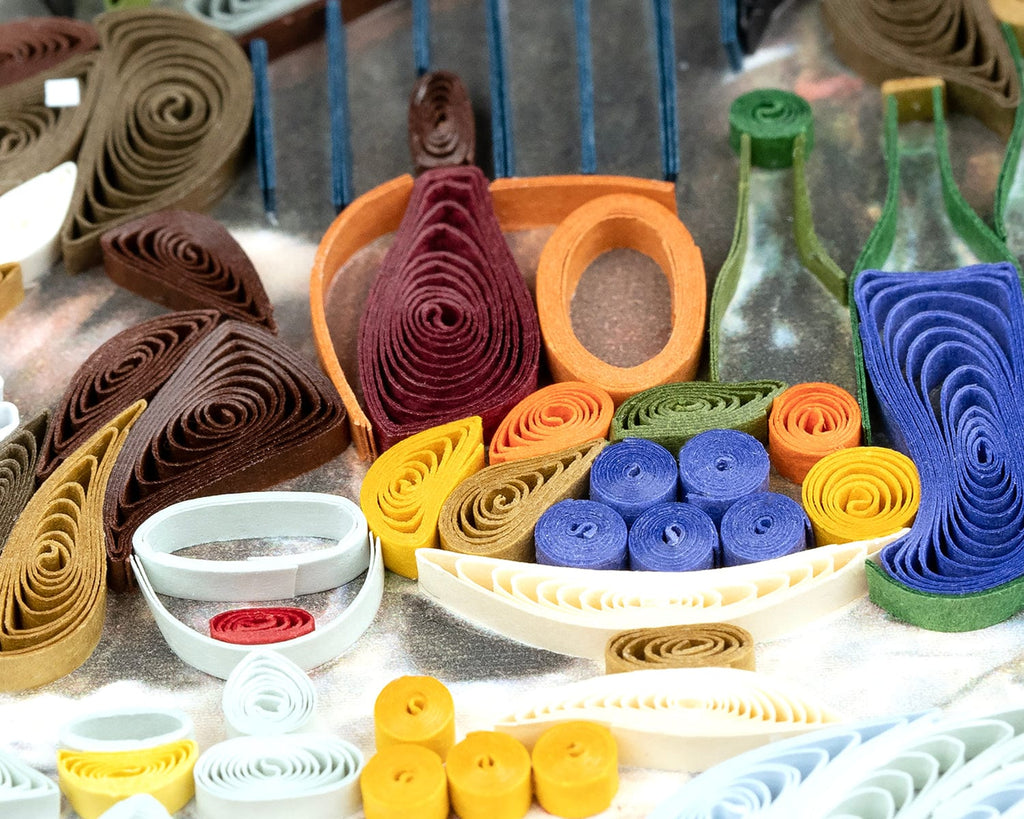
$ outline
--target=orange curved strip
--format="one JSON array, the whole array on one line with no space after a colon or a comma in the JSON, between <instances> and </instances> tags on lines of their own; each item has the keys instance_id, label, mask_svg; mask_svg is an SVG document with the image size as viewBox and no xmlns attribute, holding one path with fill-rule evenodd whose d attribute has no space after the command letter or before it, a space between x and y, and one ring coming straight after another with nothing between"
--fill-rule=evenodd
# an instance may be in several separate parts
<instances>
[{"instance_id":1,"label":"orange curved strip","mask_svg":"<svg viewBox=\"0 0 1024 819\"><path fill-rule=\"evenodd\" d=\"M802 483L810 469L820 460L830 453L859 445L861 433L861 412L858 402L849 392L834 384L823 382L809 382L792 386L775 399L768 424L769 452L772 464L782 476L798 484Z\"/></svg>"},{"instance_id":2,"label":"orange curved strip","mask_svg":"<svg viewBox=\"0 0 1024 819\"><path fill-rule=\"evenodd\" d=\"M314 340L322 366L341 396L347 410L353 440L362 459L371 460L377 456L371 424L346 377L333 344L326 313L326 294L343 266L358 252L373 241L397 230L412 192L413 177L402 175L386 182L357 198L331 224L320 243L314 260L310 282L310 304ZM596 198L609 195L631 194L649 199L674 213L676 208L675 189L671 183L629 177L568 175L564 176L514 178L495 180L490 186L496 214L504 232L525 230L559 223L579 207Z\"/></svg>"}]
</instances>

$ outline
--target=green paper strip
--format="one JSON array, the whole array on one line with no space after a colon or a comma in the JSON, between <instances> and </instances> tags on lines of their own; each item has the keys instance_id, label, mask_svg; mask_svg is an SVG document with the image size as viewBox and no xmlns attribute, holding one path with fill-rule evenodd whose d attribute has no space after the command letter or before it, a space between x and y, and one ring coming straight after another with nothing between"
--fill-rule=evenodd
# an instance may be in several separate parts
<instances>
[{"instance_id":1,"label":"green paper strip","mask_svg":"<svg viewBox=\"0 0 1024 819\"><path fill-rule=\"evenodd\" d=\"M985 591L956 595L943 595L918 591L899 583L872 560L866 560L865 565L870 600L897 618L928 630L943 632L961 632L977 630L1005 621L1019 612L1024 594L1024 576Z\"/></svg>"},{"instance_id":2,"label":"green paper strip","mask_svg":"<svg viewBox=\"0 0 1024 819\"><path fill-rule=\"evenodd\" d=\"M1009 207L1009 200L1017 174L1024 137L1024 104L1017 108L1012 132L1009 138L998 182L994 210L994 225L997 235L1009 245L1009 238L1006 225L1006 220ZM1018 40L1013 26L1003 22L1002 29L1018 75L1024 87L1024 65ZM1010 248L1014 252L1020 251L1024 254L1024 245L1019 248ZM1020 194L1024 198L1024 190Z\"/></svg>"},{"instance_id":3,"label":"green paper strip","mask_svg":"<svg viewBox=\"0 0 1024 819\"><path fill-rule=\"evenodd\" d=\"M734 296L744 267L748 242L750 178L751 166L775 169L793 167L793 231L801 262L842 305L847 303L847 277L826 251L815 233L805 172L805 159L813 145L813 117L808 102L794 93L772 89L763 89L745 94L735 100L730 109L730 145L740 154L740 169L737 214L732 244L727 258L717 277L711 302L709 323L711 376L715 381L720 377L719 358L719 329Z\"/></svg>"},{"instance_id":4,"label":"green paper strip","mask_svg":"<svg viewBox=\"0 0 1024 819\"><path fill-rule=\"evenodd\" d=\"M763 380L731 383L703 382L682 382L659 385L632 396L619 406L612 421L611 438L613 442L632 437L644 438L657 442L676 454L689 439L709 429L731 428L747 432L763 442L767 442L767 417L773 401L788 385L781 381Z\"/></svg>"}]
</instances>

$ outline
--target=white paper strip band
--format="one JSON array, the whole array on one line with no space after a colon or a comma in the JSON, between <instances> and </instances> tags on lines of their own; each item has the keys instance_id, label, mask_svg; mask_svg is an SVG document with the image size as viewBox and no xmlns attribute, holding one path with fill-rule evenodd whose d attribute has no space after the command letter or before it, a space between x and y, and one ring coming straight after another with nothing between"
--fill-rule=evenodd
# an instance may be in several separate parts
<instances>
[{"instance_id":1,"label":"white paper strip band","mask_svg":"<svg viewBox=\"0 0 1024 819\"><path fill-rule=\"evenodd\" d=\"M59 232L69 207L77 176L77 167L74 162L65 162L49 172L35 177L0 196L0 262L20 262L24 287L28 288L49 271L59 258Z\"/></svg>"},{"instance_id":2,"label":"white paper strip band","mask_svg":"<svg viewBox=\"0 0 1024 819\"><path fill-rule=\"evenodd\" d=\"M15 404L3 400L3 388L4 382L2 377L0 377L0 441L2 441L17 429L20 423L20 417L19 412Z\"/></svg>"},{"instance_id":3,"label":"white paper strip band","mask_svg":"<svg viewBox=\"0 0 1024 819\"><path fill-rule=\"evenodd\" d=\"M307 730L315 715L317 699L315 689L307 674L293 662L275 651L261 649L253 651L236 666L228 677L222 700L229 736L250 735L278 735Z\"/></svg>"},{"instance_id":4,"label":"white paper strip band","mask_svg":"<svg viewBox=\"0 0 1024 819\"><path fill-rule=\"evenodd\" d=\"M472 622L526 644L568 655L603 660L606 641L617 632L636 628L714 622L730 623L747 629L756 641L774 639L848 604L867 593L863 560L909 530L905 529L885 537L867 541L821 547L759 563L721 569L689 572L643 572L591 570L546 566L482 557L473 557L436 549L417 550L420 591L433 601Z\"/></svg>"},{"instance_id":5,"label":"white paper strip band","mask_svg":"<svg viewBox=\"0 0 1024 819\"><path fill-rule=\"evenodd\" d=\"M133 536L134 555L144 565L151 587L158 593L185 599L223 602L284 599L331 589L346 584L366 569L365 545L367 538L367 523L358 505L345 498L320 493L298 492L257 492L211 496L177 503L154 514L141 525ZM318 551L241 560L203 560L179 556L173 553L197 544L275 537L314 537L329 540L332 544Z\"/></svg>"},{"instance_id":6,"label":"white paper strip band","mask_svg":"<svg viewBox=\"0 0 1024 819\"><path fill-rule=\"evenodd\" d=\"M14 755L0 749L0 815L5 819L55 819L59 816L61 803L60 792L56 783L24 763Z\"/></svg>"},{"instance_id":7,"label":"white paper strip band","mask_svg":"<svg viewBox=\"0 0 1024 819\"><path fill-rule=\"evenodd\" d=\"M146 793L138 793L116 804L101 815L100 819L170 819L170 815L166 809L156 798Z\"/></svg>"},{"instance_id":8,"label":"white paper strip band","mask_svg":"<svg viewBox=\"0 0 1024 819\"><path fill-rule=\"evenodd\" d=\"M496 724L496 729L511 734L530 747L545 729L565 720L585 720L607 725L617 739L621 764L668 770L699 771L772 740L809 731L838 719L829 710L804 698L799 692L760 673L726 668L650 670L608 675L549 690Z\"/></svg>"},{"instance_id":9,"label":"white paper strip band","mask_svg":"<svg viewBox=\"0 0 1024 819\"><path fill-rule=\"evenodd\" d=\"M363 756L356 747L338 738L315 734L294 734L275 737L237 737L214 746L202 754L195 768L197 817L203 819L340 819L360 809L359 776L363 766Z\"/></svg>"},{"instance_id":10,"label":"white paper strip band","mask_svg":"<svg viewBox=\"0 0 1024 819\"><path fill-rule=\"evenodd\" d=\"M193 720L182 710L165 708L127 707L94 712L75 719L61 727L58 740L60 748L79 751L109 752L139 750L151 748L185 739L195 739Z\"/></svg>"}]
</instances>

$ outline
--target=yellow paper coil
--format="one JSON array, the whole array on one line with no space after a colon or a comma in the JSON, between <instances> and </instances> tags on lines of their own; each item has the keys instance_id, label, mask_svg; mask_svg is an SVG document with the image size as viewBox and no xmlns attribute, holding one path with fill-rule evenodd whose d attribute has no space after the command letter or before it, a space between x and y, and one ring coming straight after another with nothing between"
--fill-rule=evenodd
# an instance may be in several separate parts
<instances>
[{"instance_id":1,"label":"yellow paper coil","mask_svg":"<svg viewBox=\"0 0 1024 819\"><path fill-rule=\"evenodd\" d=\"M84 819L95 819L115 804L135 794L148 793L158 800L172 814L182 809L195 795L193 769L198 757L197 744L191 740L180 740L175 742L143 750L100 752L58 751L57 760L58 779L60 787L77 813Z\"/></svg>"},{"instance_id":2,"label":"yellow paper coil","mask_svg":"<svg viewBox=\"0 0 1024 819\"><path fill-rule=\"evenodd\" d=\"M522 743L507 734L489 731L469 733L464 740L453 747L447 757L446 764L452 808L460 819L520 819L529 811L532 800L531 771L530 755Z\"/></svg>"},{"instance_id":3,"label":"yellow paper coil","mask_svg":"<svg viewBox=\"0 0 1024 819\"><path fill-rule=\"evenodd\" d=\"M374 705L375 738L378 751L393 745L406 743L420 745L429 749L444 759L454 743L455 735L454 704L450 692L439 680L428 676L404 676L390 682L380 692Z\"/></svg>"},{"instance_id":4,"label":"yellow paper coil","mask_svg":"<svg viewBox=\"0 0 1024 819\"><path fill-rule=\"evenodd\" d=\"M921 488L917 470L910 458L896 451L880 447L856 447L835 452L818 461L807 474L802 487L802 503L814 529L817 544L822 545L871 539L888 535L910 525L916 514L920 501Z\"/></svg>"},{"instance_id":5,"label":"yellow paper coil","mask_svg":"<svg viewBox=\"0 0 1024 819\"><path fill-rule=\"evenodd\" d=\"M443 503L454 488L467 477L483 468L485 457L481 417L473 417L431 428L408 438L385 451L370 467L361 485L360 504L370 528L380 539L385 567L414 580L417 576L415 549L438 547L438 520Z\"/></svg>"},{"instance_id":6,"label":"yellow paper coil","mask_svg":"<svg viewBox=\"0 0 1024 819\"><path fill-rule=\"evenodd\" d=\"M360 783L365 819L447 819L449 811L447 779L441 759L436 753L420 745L400 744L384 748L372 757L361 774Z\"/></svg>"},{"instance_id":7,"label":"yellow paper coil","mask_svg":"<svg viewBox=\"0 0 1024 819\"><path fill-rule=\"evenodd\" d=\"M609 807L618 789L618 765L616 740L608 729L595 723L582 721L568 721L553 726L540 736L533 749L532 760L536 796L539 803L547 812L566 819L582 819L604 811Z\"/></svg>"}]
</instances>

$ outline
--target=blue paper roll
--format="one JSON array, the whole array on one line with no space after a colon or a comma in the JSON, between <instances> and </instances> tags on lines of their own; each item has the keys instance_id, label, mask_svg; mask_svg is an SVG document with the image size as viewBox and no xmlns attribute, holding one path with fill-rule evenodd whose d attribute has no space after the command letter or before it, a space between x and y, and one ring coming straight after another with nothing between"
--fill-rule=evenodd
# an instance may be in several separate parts
<instances>
[{"instance_id":1,"label":"blue paper roll","mask_svg":"<svg viewBox=\"0 0 1024 819\"><path fill-rule=\"evenodd\" d=\"M571 499L562 501L550 507L539 519L534 530L537 564L596 569L624 569L628 567L627 528L621 516L612 508L596 501Z\"/></svg>"},{"instance_id":2,"label":"blue paper roll","mask_svg":"<svg viewBox=\"0 0 1024 819\"><path fill-rule=\"evenodd\" d=\"M639 438L631 438L605 448L593 463L590 476L590 498L610 506L620 514L628 527L645 510L657 504L678 500L678 469L674 458L668 450L653 441Z\"/></svg>"},{"instance_id":3,"label":"blue paper roll","mask_svg":"<svg viewBox=\"0 0 1024 819\"><path fill-rule=\"evenodd\" d=\"M1024 390L1024 301L1016 269L1008 263L978 265L935 273L890 273L868 270L858 276L853 291L866 370L881 410L883 425L895 445L912 458L920 473L922 503L910 533L886 547L880 554L881 571L869 576L872 597L899 617L928 628L955 631L984 627L1011 615L1024 606L1019 588L1003 586L1024 576ZM891 589L878 585L888 579Z\"/></svg>"},{"instance_id":4,"label":"blue paper roll","mask_svg":"<svg viewBox=\"0 0 1024 819\"><path fill-rule=\"evenodd\" d=\"M700 507L718 524L726 510L741 497L767 490L769 485L770 459L763 445L754 437L738 430L722 429L703 432L688 441L680 451L678 467L683 491L683 499Z\"/></svg>"},{"instance_id":5,"label":"blue paper roll","mask_svg":"<svg viewBox=\"0 0 1024 819\"><path fill-rule=\"evenodd\" d=\"M813 544L813 535L809 519L800 504L786 496L774 493L764 492L742 498L731 506L723 516L720 529L722 565L727 567L762 561L779 557L803 550Z\"/></svg>"},{"instance_id":6,"label":"blue paper roll","mask_svg":"<svg viewBox=\"0 0 1024 819\"><path fill-rule=\"evenodd\" d=\"M708 515L695 505L683 503L665 503L649 508L636 519L629 531L628 542L630 567L635 570L658 571L688 571L714 568L719 544L718 533L714 523Z\"/></svg>"}]
</instances>

